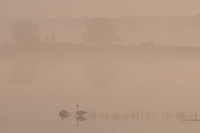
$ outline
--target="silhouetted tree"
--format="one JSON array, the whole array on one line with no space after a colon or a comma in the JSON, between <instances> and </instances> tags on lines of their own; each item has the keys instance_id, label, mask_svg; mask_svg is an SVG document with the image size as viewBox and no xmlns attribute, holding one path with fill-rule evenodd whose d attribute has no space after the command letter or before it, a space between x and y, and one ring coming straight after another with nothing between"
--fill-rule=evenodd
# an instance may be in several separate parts
<instances>
[{"instance_id":1,"label":"silhouetted tree","mask_svg":"<svg viewBox=\"0 0 200 133\"><path fill-rule=\"evenodd\" d=\"M16 43L26 44L35 43L40 41L38 35L39 26L38 24L33 22L29 20L20 20L22 21L15 22L10 24L12 29L11 33L12 35L12 40Z\"/></svg>"},{"instance_id":2,"label":"silhouetted tree","mask_svg":"<svg viewBox=\"0 0 200 133\"><path fill-rule=\"evenodd\" d=\"M53 33L50 38L46 36L45 41L47 43L51 43L49 42L54 43L56 43L54 42L58 39L57 38L54 33Z\"/></svg>"},{"instance_id":3,"label":"silhouetted tree","mask_svg":"<svg viewBox=\"0 0 200 133\"><path fill-rule=\"evenodd\" d=\"M84 43L86 43L96 45L106 45L119 44L121 40L120 37L115 35L118 30L117 27L116 27L111 23L110 22L107 18L92 18L87 24L86 28L86 32L84 34L83 32L82 38L84 39Z\"/></svg>"},{"instance_id":4,"label":"silhouetted tree","mask_svg":"<svg viewBox=\"0 0 200 133\"><path fill-rule=\"evenodd\" d=\"M51 42L55 42L57 38L54 33L51 35Z\"/></svg>"}]
</instances>

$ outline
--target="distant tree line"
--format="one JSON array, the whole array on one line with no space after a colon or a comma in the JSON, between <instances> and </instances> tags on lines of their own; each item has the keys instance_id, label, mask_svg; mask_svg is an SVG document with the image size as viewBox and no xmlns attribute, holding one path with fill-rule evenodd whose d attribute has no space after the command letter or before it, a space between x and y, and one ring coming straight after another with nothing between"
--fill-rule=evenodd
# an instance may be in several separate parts
<instances>
[{"instance_id":1,"label":"distant tree line","mask_svg":"<svg viewBox=\"0 0 200 133\"><path fill-rule=\"evenodd\" d=\"M11 31L12 38L13 42L19 44L23 44L38 43L40 41L38 32L39 30L39 24L33 22L29 20L20 20L22 21L12 22L10 25L12 30Z\"/></svg>"},{"instance_id":2,"label":"distant tree line","mask_svg":"<svg viewBox=\"0 0 200 133\"><path fill-rule=\"evenodd\" d=\"M85 41L81 44L92 45L97 45L99 46L104 45L102 46L108 45L119 44L121 40L119 36L115 35L118 30L108 19L104 18L93 18L95 19L90 19L87 23L87 25L85 29L86 30L83 34L82 37L84 40ZM13 42L17 44L35 44L40 42L38 31L39 31L39 24L35 23L30 20L20 20L22 21L12 22L10 25L12 30L11 33ZM46 42L54 42L55 44L55 40L58 38L54 35L56 34L52 34L51 38L46 37Z\"/></svg>"},{"instance_id":3,"label":"distant tree line","mask_svg":"<svg viewBox=\"0 0 200 133\"><path fill-rule=\"evenodd\" d=\"M44 18L28 20L11 21L9 27L11 27L11 37L13 42L18 43L36 43L41 42L41 34L40 32L43 28L43 26L48 27L48 29L58 29L56 33L50 33L51 35L50 37L46 36L45 42L59 42L59 35L56 34L59 33L59 29L64 29L64 27L78 27L76 28L82 30L77 31L73 28L74 32L79 32L75 38L83 40L81 44L90 45L113 45L120 44L123 40L123 43L130 39L129 44L136 42L140 42L140 44L143 42L156 39L160 40L165 39L164 42L168 40L181 40L182 43L187 38L192 41L194 36L197 38L197 35L200 34L200 15L198 14L194 16L160 17L150 17L146 16L140 17L132 17L134 16L126 17L126 16L106 18L94 18L82 17L72 18L68 17L64 18ZM3 26L7 20L4 17L3 21L0 21L0 25ZM200 40L196 39L196 43L200 42ZM67 33L71 33L69 29L67 32L67 28L66 29ZM66 37L71 35L66 34ZM141 41L136 41L140 39ZM63 33L60 34L64 35Z\"/></svg>"}]
</instances>

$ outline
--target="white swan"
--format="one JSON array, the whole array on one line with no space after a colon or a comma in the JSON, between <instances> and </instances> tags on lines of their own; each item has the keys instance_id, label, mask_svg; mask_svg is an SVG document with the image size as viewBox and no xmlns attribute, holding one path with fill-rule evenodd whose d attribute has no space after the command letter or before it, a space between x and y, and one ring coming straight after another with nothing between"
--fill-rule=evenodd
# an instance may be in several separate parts
<instances>
[{"instance_id":1,"label":"white swan","mask_svg":"<svg viewBox=\"0 0 200 133\"><path fill-rule=\"evenodd\" d=\"M65 115L59 114L60 118L65 119L69 118L70 116L71 118L71 114L69 115Z\"/></svg>"},{"instance_id":2,"label":"white swan","mask_svg":"<svg viewBox=\"0 0 200 133\"><path fill-rule=\"evenodd\" d=\"M83 115L88 112L85 112L87 111L81 110L79 112L79 106L77 105L76 104L77 110L76 114L79 115Z\"/></svg>"},{"instance_id":3,"label":"white swan","mask_svg":"<svg viewBox=\"0 0 200 133\"><path fill-rule=\"evenodd\" d=\"M59 114L62 115L71 115L72 112L71 112L67 110L61 110Z\"/></svg>"}]
</instances>

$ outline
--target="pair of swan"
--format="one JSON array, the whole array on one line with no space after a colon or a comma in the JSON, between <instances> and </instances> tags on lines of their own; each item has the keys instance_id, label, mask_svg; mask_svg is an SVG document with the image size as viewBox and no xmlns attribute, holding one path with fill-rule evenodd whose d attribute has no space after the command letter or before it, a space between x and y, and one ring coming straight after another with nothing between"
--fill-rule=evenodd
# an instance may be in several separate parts
<instances>
[{"instance_id":1,"label":"pair of swan","mask_svg":"<svg viewBox=\"0 0 200 133\"><path fill-rule=\"evenodd\" d=\"M71 111L65 110L61 110L60 113L60 115L71 115L73 113ZM79 115L84 115L86 112L87 114L87 112L83 110L79 110L79 106L77 105L76 104L77 109L76 114Z\"/></svg>"}]
</instances>

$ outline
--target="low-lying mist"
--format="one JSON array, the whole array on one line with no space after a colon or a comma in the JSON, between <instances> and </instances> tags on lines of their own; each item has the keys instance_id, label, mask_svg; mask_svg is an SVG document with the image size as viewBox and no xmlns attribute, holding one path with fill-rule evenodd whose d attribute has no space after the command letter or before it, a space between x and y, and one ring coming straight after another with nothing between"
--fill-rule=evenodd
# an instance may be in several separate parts
<instances>
[{"instance_id":1,"label":"low-lying mist","mask_svg":"<svg viewBox=\"0 0 200 133\"><path fill-rule=\"evenodd\" d=\"M3 62L1 64L1 73L2 87L5 92L17 92L12 95L19 96L27 96L23 93L20 94L20 90L25 91L31 95L35 94L35 96L43 94L47 96L54 95L60 95L65 96L64 92L70 92L70 95L93 96L101 97L101 94L104 95L109 92L110 97L122 97L143 96L164 97L188 96L197 96L198 88L200 83L198 82L199 78L199 69L200 62L197 60L165 60L157 60L158 57L154 58L154 56L149 55L147 59L140 60L141 56L137 55L138 57L125 58L119 55L105 54L93 54L89 56L75 57L74 59L66 60L70 57L65 58L60 56L56 57L49 56L50 58L45 62L40 57L30 58L17 58L19 59L7 63ZM11 95L5 95L2 93L3 98Z\"/></svg>"}]
</instances>

